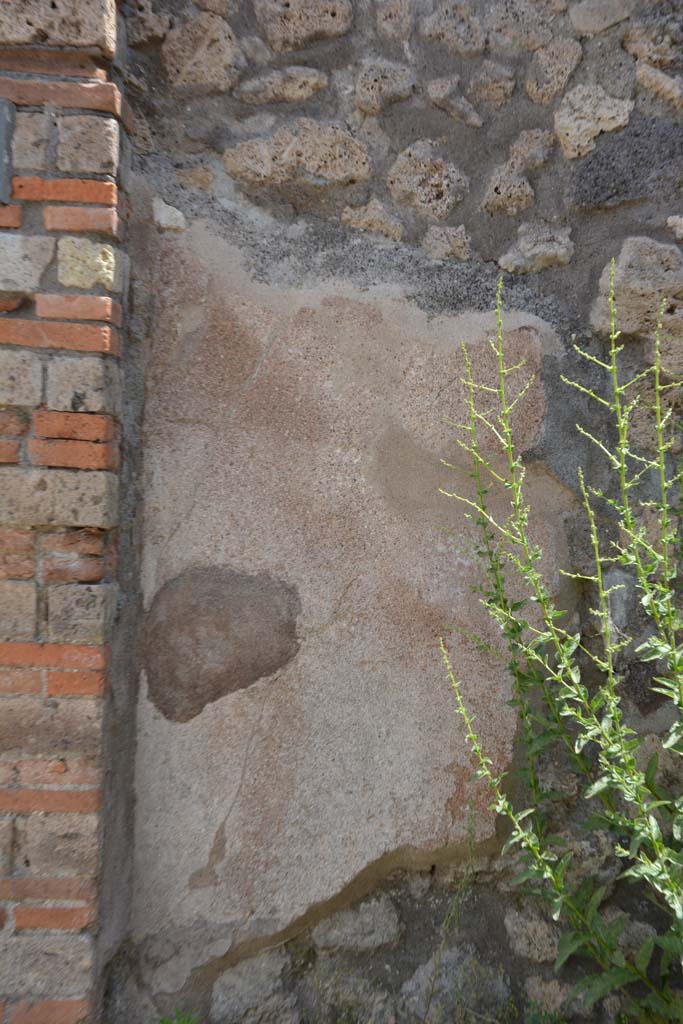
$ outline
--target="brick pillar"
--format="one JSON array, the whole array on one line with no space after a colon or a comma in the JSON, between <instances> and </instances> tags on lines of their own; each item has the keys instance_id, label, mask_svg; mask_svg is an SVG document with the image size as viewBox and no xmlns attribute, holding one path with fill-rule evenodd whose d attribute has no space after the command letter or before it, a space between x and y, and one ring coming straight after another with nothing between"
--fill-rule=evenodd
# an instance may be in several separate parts
<instances>
[{"instance_id":1,"label":"brick pillar","mask_svg":"<svg viewBox=\"0 0 683 1024\"><path fill-rule=\"evenodd\" d=\"M112 77L116 21L114 0L75 0L55 5L46 0L9 0L0 12L0 356L0 948L0 1024L69 1024L97 1018L94 954L101 842L102 726L110 633L118 599L114 579L118 498L119 420L118 364L125 272L117 182L123 130L120 92Z\"/></svg>"}]
</instances>

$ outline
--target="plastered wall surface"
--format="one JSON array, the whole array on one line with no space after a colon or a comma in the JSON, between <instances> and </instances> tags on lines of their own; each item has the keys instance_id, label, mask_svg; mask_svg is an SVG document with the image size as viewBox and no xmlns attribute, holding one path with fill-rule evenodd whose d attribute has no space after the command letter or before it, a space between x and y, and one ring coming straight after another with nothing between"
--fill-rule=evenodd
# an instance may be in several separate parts
<instances>
[{"instance_id":1,"label":"plastered wall surface","mask_svg":"<svg viewBox=\"0 0 683 1024\"><path fill-rule=\"evenodd\" d=\"M643 365L663 297L666 373L683 371L683 12L677 0L135 0L89 4L14 0L0 16L0 325L2 494L0 808L0 1021L4 1024L151 1024L180 1007L210 1024L282 1024L513 1021L532 1003L580 1021L582 1007L565 1005L572 978L553 975L558 928L512 890L488 796L477 783L440 660L437 640L444 635L488 754L502 771L518 757L509 679L476 590L475 532L441 491L471 489L453 424L464 418L462 343L484 382L496 375L489 344L498 276L504 274L505 351L535 378L514 422L550 589L584 631L592 598L559 573L586 564L586 536L576 496L578 466L604 483L604 466L575 430L577 420L604 429L561 373L597 385L591 369L579 365L572 343L603 351L611 258L628 367ZM667 723L642 674L623 667L626 721L655 741ZM600 832L572 840L581 868L613 890L618 865ZM568 831L577 797L561 761L547 756L545 782L563 793L556 828ZM650 913L635 898L624 904L635 943ZM637 443L647 444L647 412L633 422ZM627 597L614 614L631 624L637 615ZM595 1012L607 1023L619 1009L608 1003Z\"/></svg>"},{"instance_id":2,"label":"plastered wall surface","mask_svg":"<svg viewBox=\"0 0 683 1024\"><path fill-rule=\"evenodd\" d=\"M576 369L572 340L599 347L606 325L606 264L614 256L632 362L645 354L657 297L666 294L671 371L683 331L683 254L681 250L681 12L675 4L504 0L477 3L268 1L154 5L144 0L123 7L128 37L128 91L136 112L132 188L133 332L145 378L141 476L139 678L130 942L112 969L111 1020L139 1020L181 1004L220 1024L239 1021L418 1020L431 986L438 1019L470 1020L470 1011L504 1016L533 999L557 1009L566 993L551 973L555 927L514 900L499 877L495 823L477 783L437 652L443 629L486 748L501 770L514 760L515 727L504 664L475 645L474 634L497 643L476 596L473 529L439 490L470 487L457 452L451 424L465 416L460 344L465 342L478 374L490 382L495 371L489 346L496 278L505 273L505 351L537 377L515 424L538 517L535 527L551 585L579 621L583 600L558 573L584 550L576 503L576 467L602 471L573 428L586 409L558 380ZM445 961L435 961L452 881L475 857L480 881ZM611 871L598 836L585 847L584 861ZM643 716L634 685L629 713Z\"/></svg>"}]
</instances>

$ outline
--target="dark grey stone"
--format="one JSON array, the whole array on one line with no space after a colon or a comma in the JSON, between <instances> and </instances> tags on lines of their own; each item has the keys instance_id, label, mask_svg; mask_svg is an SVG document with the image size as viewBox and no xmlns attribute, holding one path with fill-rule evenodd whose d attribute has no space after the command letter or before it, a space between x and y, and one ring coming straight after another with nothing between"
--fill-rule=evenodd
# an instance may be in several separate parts
<instances>
[{"instance_id":1,"label":"dark grey stone","mask_svg":"<svg viewBox=\"0 0 683 1024\"><path fill-rule=\"evenodd\" d=\"M7 100L0 100L0 203L9 203L11 196L11 180L12 174L11 153L12 137L14 126L14 105Z\"/></svg>"}]
</instances>

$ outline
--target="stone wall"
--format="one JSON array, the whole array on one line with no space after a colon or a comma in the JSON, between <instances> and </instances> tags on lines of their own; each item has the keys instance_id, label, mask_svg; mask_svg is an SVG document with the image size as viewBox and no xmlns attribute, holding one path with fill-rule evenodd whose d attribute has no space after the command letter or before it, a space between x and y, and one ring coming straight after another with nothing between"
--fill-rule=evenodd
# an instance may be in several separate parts
<instances>
[{"instance_id":1,"label":"stone wall","mask_svg":"<svg viewBox=\"0 0 683 1024\"><path fill-rule=\"evenodd\" d=\"M591 596L562 585L557 568L582 559L584 539L576 499L577 467L604 472L574 429L590 413L558 378L578 374L573 339L599 353L606 325L604 267L617 257L617 286L632 362L643 358L659 296L668 295L667 331L680 341L683 330L683 256L677 242L682 208L681 12L675 3L547 0L291 0L139 2L123 5L128 40L127 91L135 111L132 193L133 335L145 372L140 674L135 779L136 822L130 940L111 967L109 1020L145 1021L181 1005L215 1024L242 1021L418 1020L435 985L433 1019L468 1020L470 1012L502 1020L534 998L557 1008L567 991L551 974L555 929L511 893L494 857L498 839L443 678L436 638L448 626L453 657L488 751L500 769L514 761L514 719L505 667L475 643L473 633L496 641L475 596L474 534L438 488L468 487L464 469L446 470L439 460L459 463L451 421L463 419L460 342L466 342L480 375L493 374L488 345L497 275L505 272L506 348L538 377L516 424L551 585L581 620ZM457 877L477 876L441 957L441 931ZM647 702L633 679L627 700L633 722L653 733L662 723L643 717ZM610 879L613 867L597 836L581 855Z\"/></svg>"},{"instance_id":2,"label":"stone wall","mask_svg":"<svg viewBox=\"0 0 683 1024\"><path fill-rule=\"evenodd\" d=\"M592 414L559 380L562 373L596 384L571 347L577 340L599 355L604 344L608 261L615 256L617 296L631 366L646 358L660 299L666 297L667 370L680 373L683 335L683 14L675 0L123 0L117 20L112 0L13 0L0 16L0 201L3 509L1 827L1 1024L73 1024L87 1016L116 1024L152 1024L181 1006L211 1024L510 1020L533 1002L560 1009L573 979L553 977L556 926L512 891L487 793L477 783L440 662L437 638L445 632L468 701L497 770L516 764L515 718L495 632L478 602L475 531L439 491L471 487L451 423L464 417L461 342L484 380L495 379L489 339L497 277L505 273L505 351L536 376L515 423L549 584L576 622L587 626L591 593L571 586L559 568L584 563L585 535L575 492L579 465L604 482L604 468L574 427ZM668 725L642 677L624 667L627 722L654 737ZM599 832L577 841L578 862L612 889L617 868ZM547 758L547 784L563 791L556 828L565 829L578 804L563 763ZM631 942L648 926L648 909L614 891L610 908L632 915ZM618 614L634 621L634 604L625 601ZM636 425L645 444L647 414Z\"/></svg>"},{"instance_id":3,"label":"stone wall","mask_svg":"<svg viewBox=\"0 0 683 1024\"><path fill-rule=\"evenodd\" d=\"M14 0L0 10L0 201L0 574L0 1019L5 1024L69 1024L99 1018L95 938L98 924L98 884L103 840L104 733L113 720L108 693L109 641L117 607L116 576L120 423L119 363L127 270L122 243L126 213L116 185L126 157L121 93L113 73L116 39L116 13L113 0L50 3L45 0Z\"/></svg>"}]
</instances>

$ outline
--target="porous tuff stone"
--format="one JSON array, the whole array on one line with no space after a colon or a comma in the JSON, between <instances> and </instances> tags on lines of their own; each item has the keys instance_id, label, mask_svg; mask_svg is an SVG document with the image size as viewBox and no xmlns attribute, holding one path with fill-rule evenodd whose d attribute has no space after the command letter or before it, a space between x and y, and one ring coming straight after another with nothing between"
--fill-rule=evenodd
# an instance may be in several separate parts
<instances>
[{"instance_id":1,"label":"porous tuff stone","mask_svg":"<svg viewBox=\"0 0 683 1024\"><path fill-rule=\"evenodd\" d=\"M485 48L486 38L480 19L471 10L469 4L447 1L439 3L434 13L422 20L420 28L422 36L427 39L441 43L454 53L468 57L473 57L482 54Z\"/></svg>"},{"instance_id":2,"label":"porous tuff stone","mask_svg":"<svg viewBox=\"0 0 683 1024\"><path fill-rule=\"evenodd\" d=\"M368 114L377 114L390 105L411 96L416 84L415 74L411 68L384 60L380 61L366 61L361 69L357 79L355 92L357 107Z\"/></svg>"},{"instance_id":3,"label":"porous tuff stone","mask_svg":"<svg viewBox=\"0 0 683 1024\"><path fill-rule=\"evenodd\" d=\"M636 79L639 85L651 92L660 99L672 104L675 108L683 108L683 76L678 75L674 76L668 74L660 69L652 66L645 61L639 60L636 64Z\"/></svg>"},{"instance_id":4,"label":"porous tuff stone","mask_svg":"<svg viewBox=\"0 0 683 1024\"><path fill-rule=\"evenodd\" d=\"M482 206L489 213L503 213L509 216L514 216L532 206L535 200L535 192L528 178L511 164L507 163L495 169L488 183Z\"/></svg>"},{"instance_id":5,"label":"porous tuff stone","mask_svg":"<svg viewBox=\"0 0 683 1024\"><path fill-rule=\"evenodd\" d=\"M485 60L473 75L469 87L469 95L475 100L487 103L495 108L499 108L505 105L513 94L515 87L515 79L512 70L508 67L497 62Z\"/></svg>"},{"instance_id":6,"label":"porous tuff stone","mask_svg":"<svg viewBox=\"0 0 683 1024\"><path fill-rule=\"evenodd\" d=\"M227 92L236 84L246 65L245 60L233 31L223 19L213 14L204 12L193 19L171 30L166 37L161 50L162 62L170 83L174 88L207 92Z\"/></svg>"},{"instance_id":7,"label":"porous tuff stone","mask_svg":"<svg viewBox=\"0 0 683 1024\"><path fill-rule=\"evenodd\" d=\"M464 225L454 227L431 225L422 240L422 250L433 259L441 259L453 258L463 261L469 260L471 256L471 239L467 233Z\"/></svg>"},{"instance_id":8,"label":"porous tuff stone","mask_svg":"<svg viewBox=\"0 0 683 1024\"><path fill-rule=\"evenodd\" d=\"M655 67L666 66L676 58L676 49L665 29L657 24L653 25L640 23L635 23L630 26L623 39L622 44L626 51L639 60L643 60Z\"/></svg>"},{"instance_id":9,"label":"porous tuff stone","mask_svg":"<svg viewBox=\"0 0 683 1024\"><path fill-rule=\"evenodd\" d=\"M359 230L377 233L381 234L395 241L399 241L403 235L404 227L397 218L391 216L383 205L377 198L373 197L364 207L346 207L341 213L341 221L348 226Z\"/></svg>"},{"instance_id":10,"label":"porous tuff stone","mask_svg":"<svg viewBox=\"0 0 683 1024\"><path fill-rule=\"evenodd\" d=\"M524 173L539 169L548 159L554 143L554 133L540 129L530 129L522 132L510 147L508 161L495 169L488 183L482 206L488 213L504 213L509 216L513 216L533 205L535 198L534 189Z\"/></svg>"},{"instance_id":11,"label":"porous tuff stone","mask_svg":"<svg viewBox=\"0 0 683 1024\"><path fill-rule=\"evenodd\" d=\"M379 34L390 40L406 40L410 37L413 26L413 7L412 0L379 0L376 4L376 23Z\"/></svg>"},{"instance_id":12,"label":"porous tuff stone","mask_svg":"<svg viewBox=\"0 0 683 1024\"><path fill-rule=\"evenodd\" d=\"M254 10L259 24L266 36L268 43L274 51L279 52L300 48L318 40L335 38L349 31L353 18L353 9L350 0L254 0Z\"/></svg>"},{"instance_id":13,"label":"porous tuff stone","mask_svg":"<svg viewBox=\"0 0 683 1024\"><path fill-rule=\"evenodd\" d=\"M683 254L677 245L661 243L645 236L631 236L624 241L615 263L615 295L618 317L618 327L624 334L651 337L654 333L661 303L665 298L668 304L663 316L663 334L665 341L680 342L683 338ZM598 295L591 311L591 324L595 330L605 333L610 330L610 315L608 301L610 282L610 263L605 266L600 278Z\"/></svg>"},{"instance_id":14,"label":"porous tuff stone","mask_svg":"<svg viewBox=\"0 0 683 1024\"><path fill-rule=\"evenodd\" d=\"M569 8L569 17L576 32L583 36L591 36L602 32L628 18L634 6L633 0L581 0L581 2L571 4Z\"/></svg>"},{"instance_id":15,"label":"porous tuff stone","mask_svg":"<svg viewBox=\"0 0 683 1024\"><path fill-rule=\"evenodd\" d=\"M526 91L530 98L538 104L547 105L564 89L569 79L581 60L582 48L578 40L569 37L555 39L548 45L537 50L533 57L526 82Z\"/></svg>"},{"instance_id":16,"label":"porous tuff stone","mask_svg":"<svg viewBox=\"0 0 683 1024\"><path fill-rule=\"evenodd\" d=\"M29 294L39 289L41 278L53 258L55 247L55 239L48 236L30 236L2 233L0 239L0 294Z\"/></svg>"},{"instance_id":17,"label":"porous tuff stone","mask_svg":"<svg viewBox=\"0 0 683 1024\"><path fill-rule=\"evenodd\" d=\"M483 124L481 117L465 97L458 92L459 78L455 77L434 79L427 84L427 94L430 101L433 105L447 113L452 117L470 127L481 128Z\"/></svg>"},{"instance_id":18,"label":"porous tuff stone","mask_svg":"<svg viewBox=\"0 0 683 1024\"><path fill-rule=\"evenodd\" d=\"M342 911L323 921L314 928L312 934L312 941L318 949L327 950L339 949L343 950L364 951L376 949L397 942L401 932L401 926L397 911L390 898L383 893L378 898L366 901L356 908Z\"/></svg>"},{"instance_id":19,"label":"porous tuff stone","mask_svg":"<svg viewBox=\"0 0 683 1024\"><path fill-rule=\"evenodd\" d=\"M171 27L171 17L167 14L155 12L152 0L135 0L126 15L126 30L128 43L132 46L138 46L159 41L163 39Z\"/></svg>"},{"instance_id":20,"label":"porous tuff stone","mask_svg":"<svg viewBox=\"0 0 683 1024\"><path fill-rule=\"evenodd\" d=\"M155 225L162 231L183 231L186 227L186 221L184 215L181 211L167 203L159 197L155 196L153 200L153 216Z\"/></svg>"},{"instance_id":21,"label":"porous tuff stone","mask_svg":"<svg viewBox=\"0 0 683 1024\"><path fill-rule=\"evenodd\" d=\"M235 97L245 103L256 105L271 103L291 103L300 102L326 87L328 83L327 74L314 68L295 66L281 70L273 71L241 83L234 91Z\"/></svg>"},{"instance_id":22,"label":"porous tuff stone","mask_svg":"<svg viewBox=\"0 0 683 1024\"><path fill-rule=\"evenodd\" d=\"M309 119L300 119L289 128L279 129L271 138L249 140L225 151L223 159L227 171L233 178L251 185L280 185L300 180L316 188L367 180L372 172L367 148L345 129L335 125L321 124Z\"/></svg>"},{"instance_id":23,"label":"porous tuff stone","mask_svg":"<svg viewBox=\"0 0 683 1024\"><path fill-rule=\"evenodd\" d=\"M622 100L608 95L600 85L578 85L565 96L554 116L555 129L563 154L569 159L575 159L585 155L595 148L595 140L601 132L612 132L627 125L634 104L633 100Z\"/></svg>"},{"instance_id":24,"label":"porous tuff stone","mask_svg":"<svg viewBox=\"0 0 683 1024\"><path fill-rule=\"evenodd\" d=\"M522 224L518 229L517 241L498 261L501 268L510 272L521 274L540 271L548 268L566 265L570 262L574 251L574 246L570 239L571 228L555 228L541 224Z\"/></svg>"},{"instance_id":25,"label":"porous tuff stone","mask_svg":"<svg viewBox=\"0 0 683 1024\"><path fill-rule=\"evenodd\" d=\"M517 955L538 963L552 961L556 958L560 933L558 928L549 922L536 911L531 909L520 911L511 908L506 913L504 919L505 928L512 948Z\"/></svg>"},{"instance_id":26,"label":"porous tuff stone","mask_svg":"<svg viewBox=\"0 0 683 1024\"><path fill-rule=\"evenodd\" d=\"M120 275L117 271L117 263L116 252L111 245L91 241L85 238L68 236L58 239L58 277L60 284L66 287L91 288L99 283L112 292L120 288Z\"/></svg>"},{"instance_id":27,"label":"porous tuff stone","mask_svg":"<svg viewBox=\"0 0 683 1024\"><path fill-rule=\"evenodd\" d=\"M0 7L0 44L11 45L36 44L52 46L85 47L95 47L106 56L112 57L116 49L116 0L93 0L87 3L77 0L21 0L17 3L3 3Z\"/></svg>"},{"instance_id":28,"label":"porous tuff stone","mask_svg":"<svg viewBox=\"0 0 683 1024\"><path fill-rule=\"evenodd\" d=\"M469 180L457 167L434 154L434 144L429 140L420 140L411 145L398 156L388 173L388 187L395 202L410 206L426 217L437 219L445 219L456 204L462 200L469 190Z\"/></svg>"},{"instance_id":29,"label":"porous tuff stone","mask_svg":"<svg viewBox=\"0 0 683 1024\"><path fill-rule=\"evenodd\" d=\"M666 225L672 232L677 240L683 240L683 215L675 215L667 218Z\"/></svg>"},{"instance_id":30,"label":"porous tuff stone","mask_svg":"<svg viewBox=\"0 0 683 1024\"><path fill-rule=\"evenodd\" d=\"M557 10L552 0L495 0L488 9L485 23L488 34L489 45L492 51L513 55L525 50L534 50L551 42Z\"/></svg>"}]
</instances>

